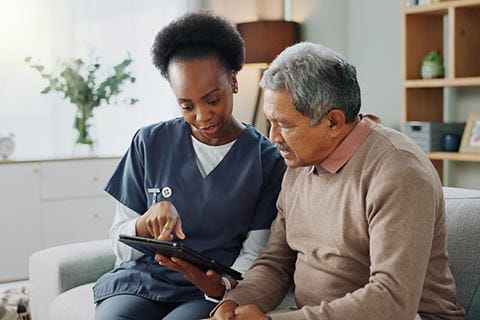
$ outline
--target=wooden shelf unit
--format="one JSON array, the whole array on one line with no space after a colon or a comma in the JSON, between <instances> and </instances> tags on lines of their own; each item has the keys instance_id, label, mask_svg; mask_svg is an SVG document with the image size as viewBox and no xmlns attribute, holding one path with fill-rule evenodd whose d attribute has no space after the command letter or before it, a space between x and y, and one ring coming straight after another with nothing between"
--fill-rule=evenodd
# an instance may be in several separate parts
<instances>
[{"instance_id":1,"label":"wooden shelf unit","mask_svg":"<svg viewBox=\"0 0 480 320\"><path fill-rule=\"evenodd\" d=\"M429 5L409 7L403 6L402 19L402 42L403 46L402 67L403 89L403 110L402 115L403 121L426 121L439 122L443 121L444 105L444 88L457 87L480 87L480 0L452 0ZM448 56L444 56L445 72L445 78L435 79L422 79L420 72L422 60L430 51L439 51L443 56L446 51ZM445 152L433 152L428 154L439 174L443 179L443 160L480 162L480 155ZM446 38L448 43L443 43Z\"/></svg>"},{"instance_id":2,"label":"wooden shelf unit","mask_svg":"<svg viewBox=\"0 0 480 320\"><path fill-rule=\"evenodd\" d=\"M480 155L474 154L463 153L453 152L432 152L428 153L429 158L433 160L453 160L457 161L476 162L480 162Z\"/></svg>"}]
</instances>

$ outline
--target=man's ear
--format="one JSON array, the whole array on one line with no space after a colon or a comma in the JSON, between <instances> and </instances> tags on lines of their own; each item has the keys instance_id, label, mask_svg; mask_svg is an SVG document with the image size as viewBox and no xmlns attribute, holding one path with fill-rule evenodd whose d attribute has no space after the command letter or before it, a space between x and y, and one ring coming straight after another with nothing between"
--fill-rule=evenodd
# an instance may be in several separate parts
<instances>
[{"instance_id":1,"label":"man's ear","mask_svg":"<svg viewBox=\"0 0 480 320\"><path fill-rule=\"evenodd\" d=\"M331 109L327 114L327 118L329 123L328 127L331 129L336 130L343 128L346 123L346 118L342 110L336 109Z\"/></svg>"}]
</instances>

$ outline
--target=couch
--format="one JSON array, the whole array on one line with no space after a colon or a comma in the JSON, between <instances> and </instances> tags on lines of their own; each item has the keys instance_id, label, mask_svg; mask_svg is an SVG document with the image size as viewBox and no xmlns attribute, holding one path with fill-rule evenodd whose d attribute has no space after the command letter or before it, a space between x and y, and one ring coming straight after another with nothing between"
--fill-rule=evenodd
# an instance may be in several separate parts
<instances>
[{"instance_id":1,"label":"couch","mask_svg":"<svg viewBox=\"0 0 480 320\"><path fill-rule=\"evenodd\" d=\"M115 261L110 240L101 240L50 248L35 253L30 259L31 308L33 320L94 320L94 309L92 293L93 283L103 274L113 268ZM480 319L480 191L454 188L444 188L446 206L448 234L448 250L450 258L450 266L456 282L457 287L458 303L466 309L468 320Z\"/></svg>"}]
</instances>

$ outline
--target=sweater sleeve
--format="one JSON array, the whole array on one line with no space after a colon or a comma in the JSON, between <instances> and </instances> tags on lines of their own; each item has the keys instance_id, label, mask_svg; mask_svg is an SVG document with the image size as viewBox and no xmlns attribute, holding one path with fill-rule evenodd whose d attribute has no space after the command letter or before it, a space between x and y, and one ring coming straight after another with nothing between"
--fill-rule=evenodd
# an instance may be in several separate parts
<instances>
[{"instance_id":1,"label":"sweater sleeve","mask_svg":"<svg viewBox=\"0 0 480 320\"><path fill-rule=\"evenodd\" d=\"M296 256L296 252L290 249L286 241L285 224L285 217L283 213L281 202L282 195L281 192L277 203L278 213L277 217L272 224L271 233L266 249L255 261L249 271L245 273L244 278L235 289L228 292L223 300L232 300L241 305L253 303L260 307L265 312L271 310L281 302L291 286Z\"/></svg>"},{"instance_id":2,"label":"sweater sleeve","mask_svg":"<svg viewBox=\"0 0 480 320\"><path fill-rule=\"evenodd\" d=\"M443 198L440 184L428 166L415 156L407 152L396 150L387 156L381 164L376 168L377 172L369 183L366 199L366 217L370 239L370 274L368 283L363 287L340 298L332 301L323 301L317 306L306 306L296 311L271 316L273 320L320 319L339 320L388 319L397 320L414 319L418 309L427 268L430 257L436 219L441 219L436 214L442 210Z\"/></svg>"}]
</instances>

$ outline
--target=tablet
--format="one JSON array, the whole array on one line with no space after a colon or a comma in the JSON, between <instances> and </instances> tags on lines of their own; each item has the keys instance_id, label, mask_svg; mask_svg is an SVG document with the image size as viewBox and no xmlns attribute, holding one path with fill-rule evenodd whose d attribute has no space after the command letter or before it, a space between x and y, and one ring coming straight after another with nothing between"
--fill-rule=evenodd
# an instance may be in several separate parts
<instances>
[{"instance_id":1,"label":"tablet","mask_svg":"<svg viewBox=\"0 0 480 320\"><path fill-rule=\"evenodd\" d=\"M242 275L237 271L211 259L204 255L188 247L181 243L168 241L155 240L155 239L131 236L121 234L119 237L119 241L131 247L148 255L154 256L157 252L168 257L178 257L192 264L205 271L209 269L213 269L221 274L227 275L237 280L242 280Z\"/></svg>"}]
</instances>

